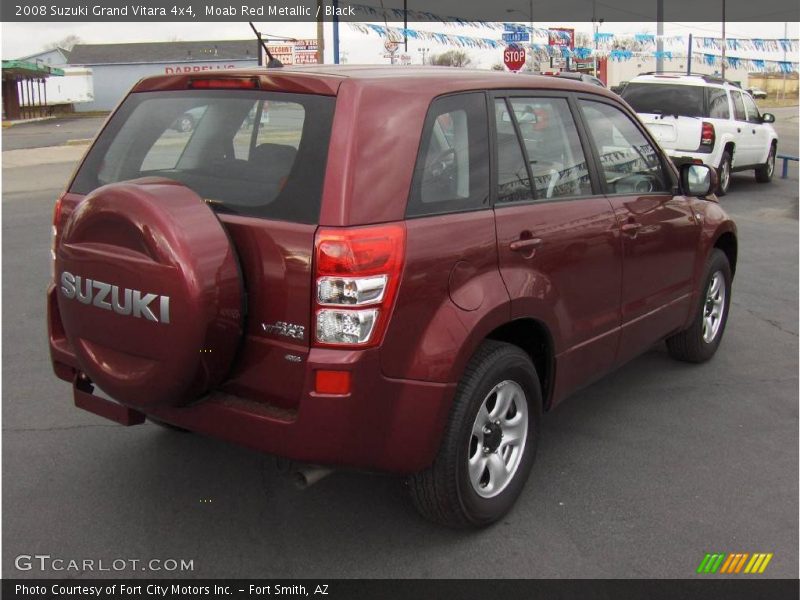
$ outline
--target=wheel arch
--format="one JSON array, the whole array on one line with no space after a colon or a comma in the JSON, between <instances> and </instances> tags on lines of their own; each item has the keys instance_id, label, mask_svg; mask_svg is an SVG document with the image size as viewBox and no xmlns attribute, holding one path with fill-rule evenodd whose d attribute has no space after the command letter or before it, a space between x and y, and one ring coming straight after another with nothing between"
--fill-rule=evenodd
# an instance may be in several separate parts
<instances>
[{"instance_id":1,"label":"wheel arch","mask_svg":"<svg viewBox=\"0 0 800 600\"><path fill-rule=\"evenodd\" d=\"M721 233L714 242L713 248L721 250L727 257L731 270L731 277L735 275L738 252L738 241L734 232L729 230Z\"/></svg>"},{"instance_id":2,"label":"wheel arch","mask_svg":"<svg viewBox=\"0 0 800 600\"><path fill-rule=\"evenodd\" d=\"M555 355L553 338L549 328L543 321L533 318L520 318L503 324L495 328L484 338L508 343L521 348L531 359L536 369L542 390L542 408L546 409L550 406L555 372Z\"/></svg>"}]
</instances>

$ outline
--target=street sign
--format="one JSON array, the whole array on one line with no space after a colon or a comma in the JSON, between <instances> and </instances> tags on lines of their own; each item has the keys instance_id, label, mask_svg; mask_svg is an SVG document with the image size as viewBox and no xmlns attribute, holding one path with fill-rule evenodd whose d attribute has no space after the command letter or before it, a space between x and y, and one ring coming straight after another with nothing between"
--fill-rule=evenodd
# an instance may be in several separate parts
<instances>
[{"instance_id":1,"label":"street sign","mask_svg":"<svg viewBox=\"0 0 800 600\"><path fill-rule=\"evenodd\" d=\"M512 71L518 71L525 65L526 59L526 50L518 46L512 45L505 48L503 55L504 62L507 68Z\"/></svg>"},{"instance_id":2,"label":"street sign","mask_svg":"<svg viewBox=\"0 0 800 600\"><path fill-rule=\"evenodd\" d=\"M504 30L507 32L515 32L524 31L525 27L522 25L520 25L512 23L504 23Z\"/></svg>"},{"instance_id":3,"label":"street sign","mask_svg":"<svg viewBox=\"0 0 800 600\"><path fill-rule=\"evenodd\" d=\"M530 41L530 37L529 33L525 32L507 32L502 34L503 41L508 42L526 42Z\"/></svg>"}]
</instances>

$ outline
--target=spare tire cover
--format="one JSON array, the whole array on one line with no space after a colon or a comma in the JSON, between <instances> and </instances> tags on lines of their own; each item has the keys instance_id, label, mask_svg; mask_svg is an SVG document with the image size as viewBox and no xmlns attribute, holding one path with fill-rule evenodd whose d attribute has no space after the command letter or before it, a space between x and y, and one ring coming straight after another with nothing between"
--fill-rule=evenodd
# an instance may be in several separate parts
<instances>
[{"instance_id":1,"label":"spare tire cover","mask_svg":"<svg viewBox=\"0 0 800 600\"><path fill-rule=\"evenodd\" d=\"M64 329L82 370L107 394L126 404L141 408L184 404L204 394L227 377L242 336L244 294L237 257L225 229L205 202L186 186L164 178L146 178L104 186L91 193L69 214L56 249L56 278L58 305Z\"/></svg>"}]
</instances>

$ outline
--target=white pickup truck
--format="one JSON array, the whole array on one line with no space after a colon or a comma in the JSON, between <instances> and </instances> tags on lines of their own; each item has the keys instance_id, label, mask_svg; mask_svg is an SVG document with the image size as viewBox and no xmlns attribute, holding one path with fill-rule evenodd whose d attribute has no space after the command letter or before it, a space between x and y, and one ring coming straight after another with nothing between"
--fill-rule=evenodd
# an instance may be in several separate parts
<instances>
[{"instance_id":1,"label":"white pickup truck","mask_svg":"<svg viewBox=\"0 0 800 600\"><path fill-rule=\"evenodd\" d=\"M760 113L751 95L734 84L714 76L665 73L641 74L631 80L622 92L622 96L638 114L655 138L678 166L688 162L707 165L717 169L719 176L718 196L728 193L732 172L754 170L758 183L768 183L773 176L778 137L771 124L775 119L771 113Z\"/></svg>"}]
</instances>

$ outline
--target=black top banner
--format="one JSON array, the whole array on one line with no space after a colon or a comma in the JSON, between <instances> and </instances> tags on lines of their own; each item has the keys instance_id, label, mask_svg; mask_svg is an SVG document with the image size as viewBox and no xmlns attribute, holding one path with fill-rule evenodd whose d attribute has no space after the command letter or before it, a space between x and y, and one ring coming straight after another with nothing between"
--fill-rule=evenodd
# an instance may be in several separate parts
<instances>
[{"instance_id":1,"label":"black top banner","mask_svg":"<svg viewBox=\"0 0 800 600\"><path fill-rule=\"evenodd\" d=\"M389 22L396 23L438 20L444 22L472 21L495 22L502 21L561 22L590 21L594 18L610 22L656 22L661 8L664 22L720 22L724 20L728 22L800 22L800 4L795 0L652 0L384 0L266 0L130 0L3 0L0 9L1 21L115 21L119 22L172 21L233 21L294 22L338 19L353 22Z\"/></svg>"}]
</instances>

